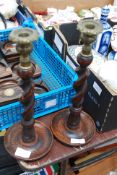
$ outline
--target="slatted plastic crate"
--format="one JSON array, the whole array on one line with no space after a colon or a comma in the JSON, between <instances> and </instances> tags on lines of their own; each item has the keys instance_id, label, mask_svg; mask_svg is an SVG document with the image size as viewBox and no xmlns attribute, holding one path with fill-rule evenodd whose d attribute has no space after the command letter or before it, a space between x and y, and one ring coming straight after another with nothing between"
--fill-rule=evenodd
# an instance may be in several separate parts
<instances>
[{"instance_id":1,"label":"slatted plastic crate","mask_svg":"<svg viewBox=\"0 0 117 175\"><path fill-rule=\"evenodd\" d=\"M34 117L35 118L54 112L67 107L70 106L72 97L75 95L75 91L73 88L73 84L75 80L76 82L77 76L77 75L69 66L65 64L62 60L53 50L42 38L38 38L40 39L34 43L34 48L31 54L31 59L33 59L41 69L42 71L42 79L46 84L50 91L45 93L41 94L35 96ZM24 110L23 106L19 101L0 107L0 130L4 129L9 127L21 119L22 115L22 113Z\"/></svg>"}]
</instances>

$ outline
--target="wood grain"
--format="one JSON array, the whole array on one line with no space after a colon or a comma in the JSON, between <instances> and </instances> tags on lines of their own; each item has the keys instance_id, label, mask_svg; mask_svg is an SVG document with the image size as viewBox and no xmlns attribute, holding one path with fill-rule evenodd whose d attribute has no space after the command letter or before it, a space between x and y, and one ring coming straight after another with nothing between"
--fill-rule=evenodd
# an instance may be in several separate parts
<instances>
[{"instance_id":1,"label":"wood grain","mask_svg":"<svg viewBox=\"0 0 117 175\"><path fill-rule=\"evenodd\" d=\"M110 172L111 171L115 171L113 170L117 169L117 154L116 154L112 155L112 156L105 159L97 163L91 165L82 169L78 175L84 175L88 174L93 175L108 175L106 174Z\"/></svg>"}]
</instances>

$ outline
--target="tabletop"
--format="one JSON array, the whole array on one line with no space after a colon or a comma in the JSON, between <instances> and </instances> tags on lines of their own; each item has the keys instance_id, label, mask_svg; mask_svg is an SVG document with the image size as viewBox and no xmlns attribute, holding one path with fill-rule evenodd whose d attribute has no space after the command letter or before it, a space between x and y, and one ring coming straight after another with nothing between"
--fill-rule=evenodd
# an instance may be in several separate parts
<instances>
[{"instance_id":1,"label":"tabletop","mask_svg":"<svg viewBox=\"0 0 117 175\"><path fill-rule=\"evenodd\" d=\"M73 147L67 146L61 143L54 138L53 146L52 147L49 153L41 159L33 162L28 162L20 161L19 163L21 167L25 170L29 170L29 172L32 168L38 169L43 168L48 165L53 164L57 162L63 161L70 158L80 154L87 151L94 149L102 144L106 143L106 142L114 140L112 139L117 139L117 129L114 130L102 133L98 133L97 131L94 137L91 142L81 147ZM46 126L50 127L52 119L58 112L51 114L44 117L39 118L38 120L45 123L46 125Z\"/></svg>"}]
</instances>

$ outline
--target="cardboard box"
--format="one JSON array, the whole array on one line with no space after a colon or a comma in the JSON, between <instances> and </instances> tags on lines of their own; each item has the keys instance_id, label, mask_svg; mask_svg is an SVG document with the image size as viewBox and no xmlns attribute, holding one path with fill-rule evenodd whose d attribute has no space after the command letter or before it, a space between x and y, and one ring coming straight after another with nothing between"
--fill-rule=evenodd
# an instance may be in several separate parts
<instances>
[{"instance_id":1,"label":"cardboard box","mask_svg":"<svg viewBox=\"0 0 117 175\"><path fill-rule=\"evenodd\" d=\"M115 171L117 168L117 154L113 154L113 155L102 160L92 164L84 168L80 169L79 173L76 175L87 175L85 174L90 175L113 175L111 174L115 175L116 172ZM112 173L114 171L115 173Z\"/></svg>"},{"instance_id":2,"label":"cardboard box","mask_svg":"<svg viewBox=\"0 0 117 175\"><path fill-rule=\"evenodd\" d=\"M83 8L91 8L96 6L99 7L103 7L105 5L109 4L113 4L113 0L87 0L89 1L85 0L23 0L24 4L25 4L30 7L33 12L44 11L46 11L47 8L52 8L63 9L67 7L68 6L74 6L76 10L77 11Z\"/></svg>"},{"instance_id":3,"label":"cardboard box","mask_svg":"<svg viewBox=\"0 0 117 175\"><path fill-rule=\"evenodd\" d=\"M91 72L89 77L88 80L88 90L85 96L84 104L83 106L85 111L91 115L94 120L96 124L97 129L102 132L112 130L116 128L117 128L117 94L108 87L98 79L96 75L92 72Z\"/></svg>"}]
</instances>

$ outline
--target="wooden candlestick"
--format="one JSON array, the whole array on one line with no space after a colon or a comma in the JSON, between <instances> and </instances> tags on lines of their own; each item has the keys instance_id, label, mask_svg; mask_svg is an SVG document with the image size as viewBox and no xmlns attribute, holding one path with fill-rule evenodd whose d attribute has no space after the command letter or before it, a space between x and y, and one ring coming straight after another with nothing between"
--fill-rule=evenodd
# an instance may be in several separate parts
<instances>
[{"instance_id":1,"label":"wooden candlestick","mask_svg":"<svg viewBox=\"0 0 117 175\"><path fill-rule=\"evenodd\" d=\"M29 56L29 54L32 50L32 41L37 40L38 36L37 32L31 29L27 28L23 28L23 29L11 31L10 38L12 41L17 43L16 50L17 48L18 53L20 53L20 63L17 69L17 72L20 78L21 78L21 82L20 83L23 90L23 96L21 97L21 101L24 107L23 117L21 123L20 122L14 125L10 128L8 129L4 138L4 141L5 147L9 154L14 157L18 159L29 161L32 161L40 158L47 154L50 149L52 145L53 140L53 136L49 128L46 127L43 123L36 121L33 119L34 109L34 86L32 82L32 78L34 73L34 67L30 61Z\"/></svg>"},{"instance_id":2,"label":"wooden candlestick","mask_svg":"<svg viewBox=\"0 0 117 175\"><path fill-rule=\"evenodd\" d=\"M84 95L86 91L87 87L87 80L89 73L87 67L87 66L91 64L93 57L91 51L91 43L95 41L97 34L98 34L102 31L102 27L100 23L98 21L90 20L81 20L78 25L78 29L79 29L81 33L81 37L84 43L81 53L77 56L77 62L78 62L80 66L78 67L76 72L77 72L79 79L74 83L74 87L77 93L77 94L72 100L72 105L69 110L67 110L55 116L52 122L51 128L55 137L61 142L70 146L78 146L86 144L90 141L91 141L95 133L96 129L95 130L95 125L91 117L86 113L82 111L82 104L84 99Z\"/></svg>"}]
</instances>

